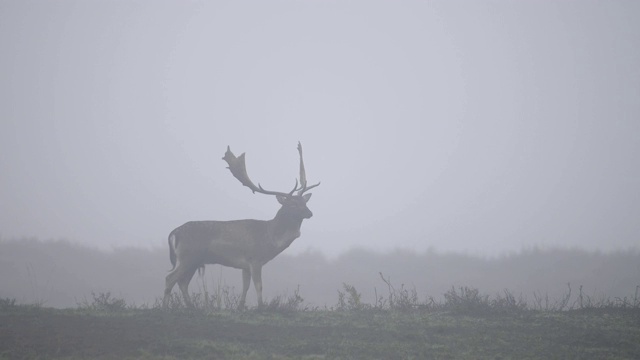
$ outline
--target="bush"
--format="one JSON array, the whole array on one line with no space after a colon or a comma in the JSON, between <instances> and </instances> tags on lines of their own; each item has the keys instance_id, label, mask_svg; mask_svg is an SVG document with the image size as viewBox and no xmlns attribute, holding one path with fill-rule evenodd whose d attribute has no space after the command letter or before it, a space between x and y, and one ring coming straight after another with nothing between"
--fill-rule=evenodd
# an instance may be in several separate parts
<instances>
[{"instance_id":1,"label":"bush","mask_svg":"<svg viewBox=\"0 0 640 360\"><path fill-rule=\"evenodd\" d=\"M92 291L91 294L93 298L91 302L86 299L78 303L78 308L95 311L116 312L127 310L129 308L125 300L121 298L112 297L110 292L104 292L96 293Z\"/></svg>"},{"instance_id":2,"label":"bush","mask_svg":"<svg viewBox=\"0 0 640 360\"><path fill-rule=\"evenodd\" d=\"M344 310L354 311L361 310L371 307L361 302L361 294L356 290L355 286L343 283L344 292L338 290L338 299L337 310L346 311Z\"/></svg>"},{"instance_id":3,"label":"bush","mask_svg":"<svg viewBox=\"0 0 640 360\"><path fill-rule=\"evenodd\" d=\"M272 299L265 305L264 310L278 312L290 312L303 311L308 310L308 307L303 307L304 300L301 296L299 292L299 286L291 296L277 296Z\"/></svg>"},{"instance_id":4,"label":"bush","mask_svg":"<svg viewBox=\"0 0 640 360\"><path fill-rule=\"evenodd\" d=\"M0 298L0 309L3 310L12 308L16 306L16 299L14 298Z\"/></svg>"},{"instance_id":5,"label":"bush","mask_svg":"<svg viewBox=\"0 0 640 360\"><path fill-rule=\"evenodd\" d=\"M386 299L382 296L378 296L376 291L376 303L374 308L382 310L389 309L403 311L407 311L412 309L423 308L427 307L434 302L432 298L428 303L421 304L418 298L417 289L416 291L415 286L410 289L405 288L405 284L401 284L399 291L392 284L389 277L387 279L380 271L379 275L388 288L388 296Z\"/></svg>"}]
</instances>

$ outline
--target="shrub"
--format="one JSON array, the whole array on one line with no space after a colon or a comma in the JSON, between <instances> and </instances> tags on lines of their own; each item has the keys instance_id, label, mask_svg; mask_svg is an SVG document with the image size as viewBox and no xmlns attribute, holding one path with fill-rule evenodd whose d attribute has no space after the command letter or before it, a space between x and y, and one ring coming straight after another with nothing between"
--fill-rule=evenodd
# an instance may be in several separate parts
<instances>
[{"instance_id":1,"label":"shrub","mask_svg":"<svg viewBox=\"0 0 640 360\"><path fill-rule=\"evenodd\" d=\"M125 300L121 298L112 297L110 292L104 292L96 293L92 291L91 294L93 298L91 302L86 299L78 303L78 308L96 311L115 312L127 310L128 308L127 304Z\"/></svg>"},{"instance_id":2,"label":"shrub","mask_svg":"<svg viewBox=\"0 0 640 360\"><path fill-rule=\"evenodd\" d=\"M342 311L347 310L351 311L358 310L362 310L369 307L361 301L361 294L356 290L355 286L343 283L344 292L338 290L338 300L337 309Z\"/></svg>"},{"instance_id":3,"label":"shrub","mask_svg":"<svg viewBox=\"0 0 640 360\"><path fill-rule=\"evenodd\" d=\"M299 292L299 285L292 295L288 296L284 295L280 296L276 296L267 303L262 310L278 312L290 312L303 311L308 310L308 307L303 307L304 300Z\"/></svg>"},{"instance_id":4,"label":"shrub","mask_svg":"<svg viewBox=\"0 0 640 360\"><path fill-rule=\"evenodd\" d=\"M16 299L14 298L0 298L0 309L3 310L12 308L16 306Z\"/></svg>"},{"instance_id":5,"label":"shrub","mask_svg":"<svg viewBox=\"0 0 640 360\"><path fill-rule=\"evenodd\" d=\"M411 289L405 288L405 284L401 284L399 291L392 284L389 277L387 278L380 272L379 274L384 283L387 285L388 291L388 297L386 298L377 295L377 289L376 292L376 303L374 307L377 309L388 309L404 311L414 309L427 307L428 303L422 304L419 302L417 291L414 285ZM432 298L430 302L433 302Z\"/></svg>"}]
</instances>

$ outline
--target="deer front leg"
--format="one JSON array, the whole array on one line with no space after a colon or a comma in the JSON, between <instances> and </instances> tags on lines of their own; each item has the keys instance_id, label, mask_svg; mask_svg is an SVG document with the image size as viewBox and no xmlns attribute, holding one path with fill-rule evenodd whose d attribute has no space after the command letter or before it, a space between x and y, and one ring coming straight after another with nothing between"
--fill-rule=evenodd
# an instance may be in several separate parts
<instances>
[{"instance_id":1,"label":"deer front leg","mask_svg":"<svg viewBox=\"0 0 640 360\"><path fill-rule=\"evenodd\" d=\"M243 283L243 289L242 294L238 308L240 309L238 310L243 310L245 309L245 305L247 293L250 286L251 278L251 274L250 269L242 269Z\"/></svg>"},{"instance_id":2,"label":"deer front leg","mask_svg":"<svg viewBox=\"0 0 640 360\"><path fill-rule=\"evenodd\" d=\"M255 288L257 296L258 306L260 308L264 307L263 306L262 291L262 282L261 271L262 267L261 265L259 266L251 266L251 275L252 275Z\"/></svg>"}]
</instances>

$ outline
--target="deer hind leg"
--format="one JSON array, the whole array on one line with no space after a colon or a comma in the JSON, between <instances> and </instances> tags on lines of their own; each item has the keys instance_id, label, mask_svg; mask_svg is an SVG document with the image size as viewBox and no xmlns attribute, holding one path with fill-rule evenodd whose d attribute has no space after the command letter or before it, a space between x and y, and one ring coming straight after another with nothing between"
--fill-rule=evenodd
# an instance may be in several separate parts
<instances>
[{"instance_id":1,"label":"deer hind leg","mask_svg":"<svg viewBox=\"0 0 640 360\"><path fill-rule=\"evenodd\" d=\"M171 295L172 290L177 282L179 287L182 292L186 304L191 307L192 305L190 298L188 294L188 285L195 272L197 268L186 268L179 263L166 277L166 283L163 301L163 307L167 307L169 299Z\"/></svg>"},{"instance_id":2,"label":"deer hind leg","mask_svg":"<svg viewBox=\"0 0 640 360\"><path fill-rule=\"evenodd\" d=\"M263 307L262 290L262 278L261 274L262 266L251 266L251 275L253 279L254 285L256 291L258 304L258 307Z\"/></svg>"},{"instance_id":3,"label":"deer hind leg","mask_svg":"<svg viewBox=\"0 0 640 360\"><path fill-rule=\"evenodd\" d=\"M172 290L176 283L179 277L181 271L179 266L175 268L166 276L165 287L163 302L163 307L167 307L168 306L168 302L171 295Z\"/></svg>"},{"instance_id":4,"label":"deer hind leg","mask_svg":"<svg viewBox=\"0 0 640 360\"><path fill-rule=\"evenodd\" d=\"M193 309L194 306L190 298L188 291L188 286L190 282L198 267L193 267L188 269L183 272L181 277L177 281L179 289L180 289L184 298L186 306Z\"/></svg>"},{"instance_id":5,"label":"deer hind leg","mask_svg":"<svg viewBox=\"0 0 640 360\"><path fill-rule=\"evenodd\" d=\"M239 310L244 310L245 308L246 298L248 290L250 286L251 278L251 274L250 269L242 269L243 289L240 301L238 306Z\"/></svg>"}]
</instances>

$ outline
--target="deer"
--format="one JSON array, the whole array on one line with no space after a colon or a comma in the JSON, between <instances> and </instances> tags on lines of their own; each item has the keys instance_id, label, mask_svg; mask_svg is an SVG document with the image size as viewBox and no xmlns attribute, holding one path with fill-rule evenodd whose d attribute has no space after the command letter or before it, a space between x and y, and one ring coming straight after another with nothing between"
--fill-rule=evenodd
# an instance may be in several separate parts
<instances>
[{"instance_id":1,"label":"deer","mask_svg":"<svg viewBox=\"0 0 640 360\"><path fill-rule=\"evenodd\" d=\"M299 176L292 190L287 193L283 192L265 190L259 183L257 187L250 179L246 170L245 152L236 158L228 145L223 159L229 164L228 168L236 179L255 193L275 196L281 206L274 218L267 220L248 219L224 221L190 221L174 229L168 236L169 253L170 261L173 266L166 277L163 305L166 309L173 287L177 284L189 309L194 307L188 292L188 286L196 271L203 270L206 264L216 264L242 270L243 289L238 308L245 309L246 298L252 278L256 292L258 307L263 307L262 290L262 267L290 246L301 234L300 230L303 220L311 218L313 214L306 205L312 194L306 192L320 185L320 182L308 187L301 143L298 141L299 165Z\"/></svg>"}]
</instances>

